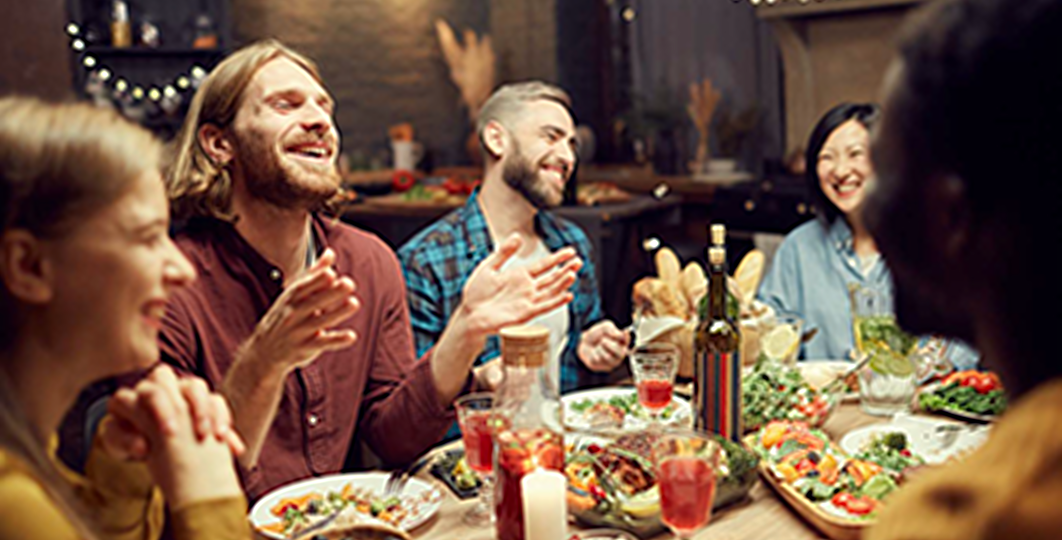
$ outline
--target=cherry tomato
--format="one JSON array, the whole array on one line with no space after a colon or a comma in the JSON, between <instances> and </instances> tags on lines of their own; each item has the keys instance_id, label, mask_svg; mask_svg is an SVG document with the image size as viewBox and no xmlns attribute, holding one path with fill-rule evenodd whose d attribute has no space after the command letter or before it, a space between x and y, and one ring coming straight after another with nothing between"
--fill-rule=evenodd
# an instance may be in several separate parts
<instances>
[{"instance_id":1,"label":"cherry tomato","mask_svg":"<svg viewBox=\"0 0 1062 540\"><path fill-rule=\"evenodd\" d=\"M995 382L989 374L985 373L979 375L973 386L976 391L981 394L986 394L997 388L997 386Z\"/></svg>"},{"instance_id":2,"label":"cherry tomato","mask_svg":"<svg viewBox=\"0 0 1062 540\"><path fill-rule=\"evenodd\" d=\"M400 192L405 192L412 188L416 182L416 178L411 172L403 170L397 170L393 172L392 181L392 186L395 191Z\"/></svg>"},{"instance_id":3,"label":"cherry tomato","mask_svg":"<svg viewBox=\"0 0 1062 540\"><path fill-rule=\"evenodd\" d=\"M849 501L845 507L847 511L855 515L865 515L870 513L875 510L877 504L874 500L865 496Z\"/></svg>"},{"instance_id":4,"label":"cherry tomato","mask_svg":"<svg viewBox=\"0 0 1062 540\"><path fill-rule=\"evenodd\" d=\"M900 454L905 457L911 457L912 454L911 454L910 450L906 449L904 449L900 451Z\"/></svg>"},{"instance_id":5,"label":"cherry tomato","mask_svg":"<svg viewBox=\"0 0 1062 540\"><path fill-rule=\"evenodd\" d=\"M848 503L854 499L853 495L846 491L835 494L831 501L835 505L846 509Z\"/></svg>"}]
</instances>

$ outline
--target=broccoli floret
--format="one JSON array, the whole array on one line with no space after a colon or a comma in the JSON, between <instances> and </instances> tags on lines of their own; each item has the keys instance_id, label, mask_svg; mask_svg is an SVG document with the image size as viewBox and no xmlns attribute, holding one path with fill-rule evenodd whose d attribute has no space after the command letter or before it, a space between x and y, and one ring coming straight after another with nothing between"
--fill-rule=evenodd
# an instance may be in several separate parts
<instances>
[{"instance_id":1,"label":"broccoli floret","mask_svg":"<svg viewBox=\"0 0 1062 540\"><path fill-rule=\"evenodd\" d=\"M907 448L907 438L905 434L901 432L891 432L883 435L882 440L883 445L889 448L891 448L897 451L901 451Z\"/></svg>"}]
</instances>

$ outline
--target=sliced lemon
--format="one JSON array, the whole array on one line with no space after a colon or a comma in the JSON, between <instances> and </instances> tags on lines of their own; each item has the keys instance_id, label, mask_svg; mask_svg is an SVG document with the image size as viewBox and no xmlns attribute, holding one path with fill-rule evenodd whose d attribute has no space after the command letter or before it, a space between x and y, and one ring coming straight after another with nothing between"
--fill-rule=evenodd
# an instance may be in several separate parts
<instances>
[{"instance_id":1,"label":"sliced lemon","mask_svg":"<svg viewBox=\"0 0 1062 540\"><path fill-rule=\"evenodd\" d=\"M770 330L763 338L761 351L773 360L786 360L795 352L799 346L799 341L800 337L796 330L790 324L781 324Z\"/></svg>"},{"instance_id":2,"label":"sliced lemon","mask_svg":"<svg viewBox=\"0 0 1062 540\"><path fill-rule=\"evenodd\" d=\"M910 359L892 354L876 354L868 363L871 370L877 373L887 375L892 375L898 377L907 377L912 375L915 371L915 367Z\"/></svg>"},{"instance_id":3,"label":"sliced lemon","mask_svg":"<svg viewBox=\"0 0 1062 540\"><path fill-rule=\"evenodd\" d=\"M658 486L653 487L635 495L620 504L620 509L624 512L636 518L645 518L660 514L660 502Z\"/></svg>"}]
</instances>

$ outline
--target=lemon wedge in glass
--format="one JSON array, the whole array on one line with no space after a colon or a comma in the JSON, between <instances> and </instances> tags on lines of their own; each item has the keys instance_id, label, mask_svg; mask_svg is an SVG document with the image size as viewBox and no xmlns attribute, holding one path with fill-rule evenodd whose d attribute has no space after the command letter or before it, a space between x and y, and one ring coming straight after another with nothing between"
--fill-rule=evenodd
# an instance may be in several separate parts
<instances>
[{"instance_id":1,"label":"lemon wedge in glass","mask_svg":"<svg viewBox=\"0 0 1062 540\"><path fill-rule=\"evenodd\" d=\"M769 331L762 339L762 353L767 355L767 357L776 360L783 360L788 358L794 353L799 346L800 337L795 329L790 324L780 324Z\"/></svg>"}]
</instances>

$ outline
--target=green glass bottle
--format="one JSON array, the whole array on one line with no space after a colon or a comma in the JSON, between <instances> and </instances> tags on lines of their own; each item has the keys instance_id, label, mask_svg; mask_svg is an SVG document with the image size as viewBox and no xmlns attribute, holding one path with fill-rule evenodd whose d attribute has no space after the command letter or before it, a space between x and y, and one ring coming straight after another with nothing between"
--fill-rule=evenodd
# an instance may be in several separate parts
<instances>
[{"instance_id":1,"label":"green glass bottle","mask_svg":"<svg viewBox=\"0 0 1062 540\"><path fill-rule=\"evenodd\" d=\"M725 247L714 246L709 249L709 286L706 316L702 317L695 336L694 383L694 400L695 428L700 431L717 433L734 441L740 440L743 429L741 419L741 362L739 356L740 333L737 325L726 309L728 296Z\"/></svg>"}]
</instances>

